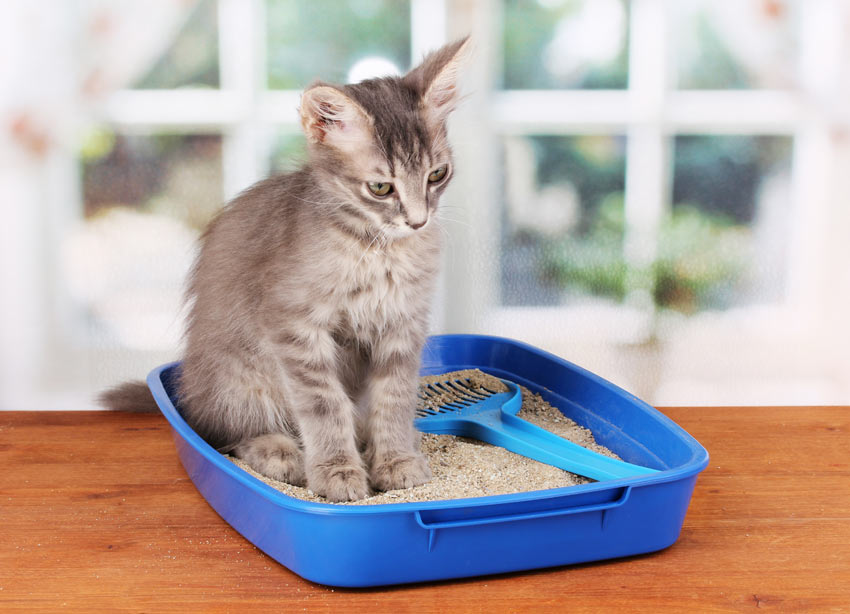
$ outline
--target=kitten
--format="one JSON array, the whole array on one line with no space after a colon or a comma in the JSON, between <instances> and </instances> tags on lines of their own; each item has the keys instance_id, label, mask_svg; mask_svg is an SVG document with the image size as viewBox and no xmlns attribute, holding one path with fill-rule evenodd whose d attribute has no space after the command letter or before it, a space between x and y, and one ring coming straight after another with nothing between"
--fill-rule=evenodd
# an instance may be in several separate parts
<instances>
[{"instance_id":1,"label":"kitten","mask_svg":"<svg viewBox=\"0 0 850 614\"><path fill-rule=\"evenodd\" d=\"M335 502L367 497L371 488L384 491L427 483L431 474L413 424L420 354L427 332L430 301L438 273L440 234L435 215L439 199L453 175L452 156L446 133L446 119L458 100L457 73L467 42L465 38L433 53L408 74L342 86L316 82L303 93L300 111L310 159L299 171L263 180L235 198L206 229L188 287L189 315L179 394L183 415L190 425L215 448L239 457L257 471L272 478L307 487ZM128 383L102 394L101 401L111 409L138 410L152 402L143 383Z\"/></svg>"}]
</instances>

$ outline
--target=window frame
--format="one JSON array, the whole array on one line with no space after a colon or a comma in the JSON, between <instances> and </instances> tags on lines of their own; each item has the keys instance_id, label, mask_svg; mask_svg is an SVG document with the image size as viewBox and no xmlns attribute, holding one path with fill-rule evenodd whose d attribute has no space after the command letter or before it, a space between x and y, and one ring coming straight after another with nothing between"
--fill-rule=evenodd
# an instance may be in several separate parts
<instances>
[{"instance_id":1,"label":"window frame","mask_svg":"<svg viewBox=\"0 0 850 614\"><path fill-rule=\"evenodd\" d=\"M828 202L824 161L828 156L830 130L850 128L847 116L838 116L822 104L840 78L838 62L833 57L842 2L801 3L800 74L805 75L800 90L677 90L669 80L674 71L669 32L672 3L668 0L630 0L629 5L629 78L624 90L498 90L493 85L501 51L490 51L491 57L473 63L473 70L487 70L491 75L474 75L470 80L489 89L485 98L487 125L482 127L497 138L507 135L625 135L627 143L625 189L626 223L623 254L632 269L648 267L655 256L660 225L670 208L672 143L675 135L787 135L793 137L792 178L794 208L786 293L776 309L817 311L815 297L823 293L808 272L824 258L818 251L817 233L827 223L822 218ZM268 90L266 80L264 0L218 0L221 84L219 90L126 90L114 93L102 110L103 122L119 130L217 131L224 135L222 168L225 200L267 174L273 130L299 131L298 109L299 90ZM479 0L471 7L455 0L411 0L411 56L414 62L449 39L448 11L462 12L475 30L490 29L484 36L499 49L502 6L498 0ZM460 330L482 312L511 313L511 308L498 306L498 274L480 281L474 300L449 279L441 284L443 300L461 308L449 310L439 308L435 328ZM653 311L645 296L652 288L631 287L626 318L631 321L632 307ZM486 251L498 250L495 231L480 230L472 242ZM485 183L496 167L491 163L471 167L475 183ZM486 139L485 135L460 129L464 138ZM523 317L534 315L524 308Z\"/></svg>"},{"instance_id":2,"label":"window frame","mask_svg":"<svg viewBox=\"0 0 850 614\"><path fill-rule=\"evenodd\" d=\"M800 87L786 90L699 90L677 89L669 76L674 74L670 30L673 3L669 0L631 0L629 26L629 78L625 90L493 90L489 113L492 131L498 136L565 135L626 135L625 217L624 257L634 271L650 265L655 257L661 223L671 208L673 139L678 135L772 135L792 137L791 185L792 203L786 288L781 300L766 306L788 321L803 314L813 317L823 309L826 282L809 273L822 268L828 257L817 240L828 228L829 186L830 133L850 129L850 116L829 108L825 101L836 100L836 88L840 87L840 18L847 5L840 0L801 4L799 72L802 76ZM653 333L645 322L654 318L654 308L647 295L653 288L633 286L620 311L624 323L630 323L637 342ZM531 320L539 313L542 321L550 321L550 307L496 307L492 310L493 322ZM483 0L491 13L500 10L496 0ZM612 339L622 339L622 327L613 326ZM635 307L644 313L644 318L634 319ZM488 249L498 249L494 234ZM633 279L648 279L635 274Z\"/></svg>"},{"instance_id":3,"label":"window frame","mask_svg":"<svg viewBox=\"0 0 850 614\"><path fill-rule=\"evenodd\" d=\"M497 0L411 0L411 56L413 61L457 35L471 31L479 41L467 81L478 91L470 96L464 118L476 112L481 117L470 129L455 121L452 130L460 136L459 157L467 160L478 151L480 160L467 163L466 189L488 183L497 167L495 148L501 135L611 134L627 136L625 202L627 222L624 251L633 267L647 266L654 256L660 222L669 210L672 139L677 134L789 135L793 137L792 178L794 208L785 298L774 308L783 313L817 315L828 295L829 281L809 274L828 259L819 237L829 226L829 175L830 135L837 130L850 130L850 116L827 105L841 79L839 58L833 58L841 33L837 25L847 6L842 0L803 3L800 42L801 88L792 90L677 90L670 87L669 0L632 0L629 5L629 83L625 90L498 90L493 86L500 52L501 3ZM266 80L265 4L263 0L218 0L220 87L214 90L124 90L113 93L95 112L99 122L121 132L221 133L224 201L267 174L274 130L298 132L299 90L268 90ZM495 200L492 186L467 203L468 217L481 218L490 213L493 220L450 239L446 259L459 259L481 274L471 281L460 267L446 267L439 293L434 328L450 332L474 332L483 314L492 321L510 319L552 321L549 308L510 308L498 306L498 273L486 254L498 253L498 223L489 208ZM47 166L48 183L65 188L50 190L46 197L52 246L57 246L64 230L82 216L81 189L74 152L66 152ZM84 324L71 317L70 300L58 289L43 295L53 303L51 320L59 339L78 350L88 350ZM650 289L637 286L619 312L625 321L634 322L635 305L645 317L652 317L652 306L639 298ZM636 325L638 342L647 327ZM56 249L49 256L57 263ZM68 193L74 201L68 208Z\"/></svg>"}]
</instances>

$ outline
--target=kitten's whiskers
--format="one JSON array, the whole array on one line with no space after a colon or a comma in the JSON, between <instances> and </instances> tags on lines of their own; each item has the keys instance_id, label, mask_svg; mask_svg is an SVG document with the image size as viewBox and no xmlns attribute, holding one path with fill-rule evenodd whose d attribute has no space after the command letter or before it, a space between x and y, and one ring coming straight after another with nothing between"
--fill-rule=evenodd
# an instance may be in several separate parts
<instances>
[{"instance_id":1,"label":"kitten's whiskers","mask_svg":"<svg viewBox=\"0 0 850 614\"><path fill-rule=\"evenodd\" d=\"M369 253L371 248L380 237L381 239L381 233L376 233L372 240L363 251L360 257L355 264L353 268L355 271L359 266L360 264L368 253ZM380 246L383 247L383 245Z\"/></svg>"},{"instance_id":2,"label":"kitten's whiskers","mask_svg":"<svg viewBox=\"0 0 850 614\"><path fill-rule=\"evenodd\" d=\"M445 221L460 224L467 228L472 229L472 224L466 221L452 218L442 215L441 216L438 212L437 216L441 221Z\"/></svg>"}]
</instances>

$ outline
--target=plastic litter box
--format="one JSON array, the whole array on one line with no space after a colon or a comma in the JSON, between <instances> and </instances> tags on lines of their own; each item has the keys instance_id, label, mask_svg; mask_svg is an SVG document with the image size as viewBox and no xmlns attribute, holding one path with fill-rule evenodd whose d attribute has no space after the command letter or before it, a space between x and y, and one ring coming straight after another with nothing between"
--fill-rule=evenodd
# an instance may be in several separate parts
<instances>
[{"instance_id":1,"label":"plastic litter box","mask_svg":"<svg viewBox=\"0 0 850 614\"><path fill-rule=\"evenodd\" d=\"M179 457L195 486L217 513L254 545L294 572L311 581L334 586L376 586L474 576L578 563L645 553L665 548L677 541L698 474L708 465L708 453L697 441L668 418L634 396L582 368L526 344L508 339L474 335L446 335L430 337L423 351L423 376L472 367L528 387L574 421L590 429L597 440L629 462L657 469L658 473L562 488L514 494L440 501L356 506L307 502L280 493L237 467L207 444L181 417L174 386L180 363L165 364L150 373L147 384L172 428Z\"/></svg>"}]
</instances>

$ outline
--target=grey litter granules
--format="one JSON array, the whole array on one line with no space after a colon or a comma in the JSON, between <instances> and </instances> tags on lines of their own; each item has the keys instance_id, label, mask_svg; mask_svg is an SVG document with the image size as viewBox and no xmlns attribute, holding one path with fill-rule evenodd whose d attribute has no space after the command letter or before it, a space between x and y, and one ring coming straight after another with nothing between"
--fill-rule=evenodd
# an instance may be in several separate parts
<instances>
[{"instance_id":1,"label":"grey litter granules","mask_svg":"<svg viewBox=\"0 0 850 614\"><path fill-rule=\"evenodd\" d=\"M421 450L428 458L433 476L430 482L417 487L377 493L369 497L341 505L366 505L443 500L551 489L587 483L591 480L510 452L502 448L474 440L450 435L422 434ZM591 432L572 421L537 395L522 388L523 404L518 416L573 442L605 455L617 458L611 451L596 443ZM238 459L228 457L238 466L283 493L303 500L327 503L326 499L305 488L283 483L258 474ZM423 385L444 379L470 377L474 386L486 386L492 390L504 386L499 380L476 370L420 378Z\"/></svg>"}]
</instances>

